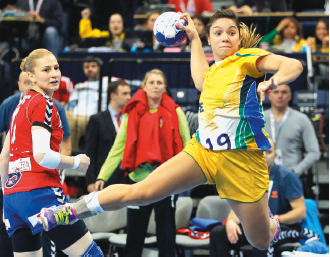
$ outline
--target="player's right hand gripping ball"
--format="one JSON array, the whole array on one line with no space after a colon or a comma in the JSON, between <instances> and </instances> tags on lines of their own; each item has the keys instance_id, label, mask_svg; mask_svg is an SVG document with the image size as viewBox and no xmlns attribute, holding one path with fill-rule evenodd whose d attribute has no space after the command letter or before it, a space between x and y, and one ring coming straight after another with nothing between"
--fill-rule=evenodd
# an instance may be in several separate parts
<instances>
[{"instance_id":1,"label":"player's right hand gripping ball","mask_svg":"<svg viewBox=\"0 0 330 257\"><path fill-rule=\"evenodd\" d=\"M180 19L181 14L174 12L165 12L159 16L156 20L153 28L153 32L158 42L163 45L169 47L180 45L186 38L186 34L184 30L179 29L175 24L180 23L185 26L187 25L187 21L184 19Z\"/></svg>"}]
</instances>

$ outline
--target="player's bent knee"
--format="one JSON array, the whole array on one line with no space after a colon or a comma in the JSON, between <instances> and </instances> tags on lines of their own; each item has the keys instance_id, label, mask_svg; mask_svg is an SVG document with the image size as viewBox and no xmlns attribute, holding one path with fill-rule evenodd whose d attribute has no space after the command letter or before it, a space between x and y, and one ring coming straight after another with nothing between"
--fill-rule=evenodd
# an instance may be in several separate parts
<instances>
[{"instance_id":1,"label":"player's bent knee","mask_svg":"<svg viewBox=\"0 0 330 257\"><path fill-rule=\"evenodd\" d=\"M270 244L270 240L271 240L269 236L264 236L258 239L259 240L254 240L254 242L250 242L252 245L260 250L264 250L268 249L268 248Z\"/></svg>"}]
</instances>

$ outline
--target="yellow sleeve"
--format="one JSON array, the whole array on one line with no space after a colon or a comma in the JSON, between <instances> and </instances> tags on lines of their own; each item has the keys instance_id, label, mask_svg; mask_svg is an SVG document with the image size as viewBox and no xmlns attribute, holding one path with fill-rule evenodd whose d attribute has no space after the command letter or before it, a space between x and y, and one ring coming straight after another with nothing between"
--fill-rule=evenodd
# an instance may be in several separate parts
<instances>
[{"instance_id":1,"label":"yellow sleeve","mask_svg":"<svg viewBox=\"0 0 330 257\"><path fill-rule=\"evenodd\" d=\"M255 78L258 78L264 75L266 73L258 71L256 64L258 58L264 56L270 55L271 53L262 49L256 48L251 48L245 49L243 48L240 50L235 54L237 59L235 61L242 73L243 73Z\"/></svg>"},{"instance_id":2,"label":"yellow sleeve","mask_svg":"<svg viewBox=\"0 0 330 257\"><path fill-rule=\"evenodd\" d=\"M113 145L104 163L101 168L100 172L97 178L98 180L100 179L106 182L107 182L115 170L118 166L122 159L125 145L127 136L127 126L128 116L129 115L125 114L122 121L115 140Z\"/></svg>"},{"instance_id":3,"label":"yellow sleeve","mask_svg":"<svg viewBox=\"0 0 330 257\"><path fill-rule=\"evenodd\" d=\"M89 19L81 19L79 25L79 34L81 38L94 38L105 37L109 37L109 32L107 31L101 31L98 29L92 29L91 20Z\"/></svg>"}]
</instances>

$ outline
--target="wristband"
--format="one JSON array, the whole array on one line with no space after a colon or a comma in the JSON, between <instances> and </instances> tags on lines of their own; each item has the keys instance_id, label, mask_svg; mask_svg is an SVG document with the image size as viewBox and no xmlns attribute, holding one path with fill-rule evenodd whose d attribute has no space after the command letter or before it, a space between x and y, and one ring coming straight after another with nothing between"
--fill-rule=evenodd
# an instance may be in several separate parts
<instances>
[{"instance_id":1,"label":"wristband","mask_svg":"<svg viewBox=\"0 0 330 257\"><path fill-rule=\"evenodd\" d=\"M281 222L281 220L280 215L274 215L274 216L279 222L280 224Z\"/></svg>"},{"instance_id":2,"label":"wristband","mask_svg":"<svg viewBox=\"0 0 330 257\"><path fill-rule=\"evenodd\" d=\"M72 168L73 169L77 169L80 163L80 156L78 155L73 157L74 159L74 164Z\"/></svg>"}]
</instances>

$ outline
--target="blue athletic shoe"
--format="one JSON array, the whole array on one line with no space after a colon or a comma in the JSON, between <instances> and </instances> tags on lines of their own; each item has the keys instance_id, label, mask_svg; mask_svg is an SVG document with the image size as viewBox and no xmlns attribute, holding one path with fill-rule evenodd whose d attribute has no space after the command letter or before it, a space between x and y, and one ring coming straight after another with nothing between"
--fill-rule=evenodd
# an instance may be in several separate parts
<instances>
[{"instance_id":1,"label":"blue athletic shoe","mask_svg":"<svg viewBox=\"0 0 330 257\"><path fill-rule=\"evenodd\" d=\"M268 207L269 216L272 220L273 219L276 225L276 229L277 227L274 238L273 239L270 243L270 245L272 245L277 242L278 242L278 238L280 234L281 229L280 228L280 224L279 220L275 217L274 216L271 212L269 208Z\"/></svg>"},{"instance_id":2,"label":"blue athletic shoe","mask_svg":"<svg viewBox=\"0 0 330 257\"><path fill-rule=\"evenodd\" d=\"M74 211L71 206L71 205L66 204L66 205L55 206L47 208L43 208L41 211L41 217L45 231L48 231L58 225L66 225L73 224L77 219L76 215Z\"/></svg>"}]
</instances>

